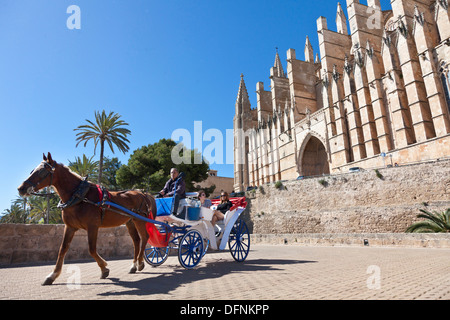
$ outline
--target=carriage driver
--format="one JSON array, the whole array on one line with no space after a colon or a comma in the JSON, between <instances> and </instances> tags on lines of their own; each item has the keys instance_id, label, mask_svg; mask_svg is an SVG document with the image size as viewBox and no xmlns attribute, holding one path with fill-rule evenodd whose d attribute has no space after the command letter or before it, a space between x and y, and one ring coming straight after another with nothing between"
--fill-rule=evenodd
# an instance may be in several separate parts
<instances>
[{"instance_id":1,"label":"carriage driver","mask_svg":"<svg viewBox=\"0 0 450 320\"><path fill-rule=\"evenodd\" d=\"M179 173L177 169L176 168L172 168L170 172L170 174L171 178L167 181L164 187L159 193L161 196L166 197L173 197L175 193L179 195L179 202L178 206L177 213L180 213L187 204L186 199L185 187L185 183L183 179L180 179L176 184L176 191L175 188L175 183L178 177L179 177Z\"/></svg>"},{"instance_id":2,"label":"carriage driver","mask_svg":"<svg viewBox=\"0 0 450 320\"><path fill-rule=\"evenodd\" d=\"M180 197L180 199L184 199L186 198L185 189L185 183L183 179L181 179L177 182L177 186L176 190L174 190L175 186L175 182L180 174L176 168L172 168L170 172L170 174L171 178L167 181L164 187L159 193L161 196L168 197L173 197L176 192Z\"/></svg>"}]
</instances>

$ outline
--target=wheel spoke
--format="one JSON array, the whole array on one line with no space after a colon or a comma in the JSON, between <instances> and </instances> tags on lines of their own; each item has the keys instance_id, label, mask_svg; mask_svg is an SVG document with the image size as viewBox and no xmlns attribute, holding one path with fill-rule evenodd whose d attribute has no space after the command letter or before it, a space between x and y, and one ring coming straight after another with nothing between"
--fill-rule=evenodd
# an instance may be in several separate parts
<instances>
[{"instance_id":1,"label":"wheel spoke","mask_svg":"<svg viewBox=\"0 0 450 320\"><path fill-rule=\"evenodd\" d=\"M146 248L145 251L144 258L146 262L155 267L164 263L168 256L169 247L149 247L151 248Z\"/></svg>"},{"instance_id":2,"label":"wheel spoke","mask_svg":"<svg viewBox=\"0 0 450 320\"><path fill-rule=\"evenodd\" d=\"M203 239L198 231L194 230L190 230L183 236L179 250L179 261L182 266L188 269L195 267L200 261L203 256Z\"/></svg>"}]
</instances>

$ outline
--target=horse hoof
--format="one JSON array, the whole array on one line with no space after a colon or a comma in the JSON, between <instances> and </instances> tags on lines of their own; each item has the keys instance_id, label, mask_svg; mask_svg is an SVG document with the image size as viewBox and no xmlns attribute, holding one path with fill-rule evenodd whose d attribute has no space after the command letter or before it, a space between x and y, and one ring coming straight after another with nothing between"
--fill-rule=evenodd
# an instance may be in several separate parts
<instances>
[{"instance_id":1,"label":"horse hoof","mask_svg":"<svg viewBox=\"0 0 450 320\"><path fill-rule=\"evenodd\" d=\"M132 266L129 271L129 274L135 274L137 270L136 266Z\"/></svg>"},{"instance_id":2,"label":"horse hoof","mask_svg":"<svg viewBox=\"0 0 450 320\"><path fill-rule=\"evenodd\" d=\"M106 269L102 271L101 279L106 279L109 275L110 270L108 269Z\"/></svg>"},{"instance_id":3,"label":"horse hoof","mask_svg":"<svg viewBox=\"0 0 450 320\"><path fill-rule=\"evenodd\" d=\"M145 265L145 263L143 262L141 262L138 267L138 271L142 271L144 269Z\"/></svg>"},{"instance_id":4,"label":"horse hoof","mask_svg":"<svg viewBox=\"0 0 450 320\"><path fill-rule=\"evenodd\" d=\"M50 278L46 278L44 282L43 281L42 286L51 285L53 284L54 280L55 279Z\"/></svg>"}]
</instances>

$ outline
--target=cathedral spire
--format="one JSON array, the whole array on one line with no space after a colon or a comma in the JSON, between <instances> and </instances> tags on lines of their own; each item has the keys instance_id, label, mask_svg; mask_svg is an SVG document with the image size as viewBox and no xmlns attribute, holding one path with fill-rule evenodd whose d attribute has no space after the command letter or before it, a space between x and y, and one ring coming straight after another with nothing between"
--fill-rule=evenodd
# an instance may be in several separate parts
<instances>
[{"instance_id":1,"label":"cathedral spire","mask_svg":"<svg viewBox=\"0 0 450 320\"><path fill-rule=\"evenodd\" d=\"M343 11L340 3L338 3L336 18L337 32L343 34L347 35L348 34L348 30L346 17Z\"/></svg>"},{"instance_id":2,"label":"cathedral spire","mask_svg":"<svg viewBox=\"0 0 450 320\"><path fill-rule=\"evenodd\" d=\"M276 68L275 72L275 76L280 77L281 77L285 78L286 76L282 65L281 62L278 52L278 48L276 48L276 54L275 59L274 68Z\"/></svg>"},{"instance_id":3,"label":"cathedral spire","mask_svg":"<svg viewBox=\"0 0 450 320\"><path fill-rule=\"evenodd\" d=\"M314 58L313 49L308 36L306 36L306 40L304 52L305 52L305 61L308 62L314 62Z\"/></svg>"},{"instance_id":4,"label":"cathedral spire","mask_svg":"<svg viewBox=\"0 0 450 320\"><path fill-rule=\"evenodd\" d=\"M249 98L244 79L244 75L242 74L241 73L241 78L235 106L236 108L236 114L241 114L245 112L251 111L251 107Z\"/></svg>"}]
</instances>

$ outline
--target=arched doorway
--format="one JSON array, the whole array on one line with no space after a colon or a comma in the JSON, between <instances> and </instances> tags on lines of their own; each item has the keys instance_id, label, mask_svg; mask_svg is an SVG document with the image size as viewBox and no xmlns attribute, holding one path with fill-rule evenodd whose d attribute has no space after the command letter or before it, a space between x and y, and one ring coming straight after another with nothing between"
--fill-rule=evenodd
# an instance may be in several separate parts
<instances>
[{"instance_id":1,"label":"arched doorway","mask_svg":"<svg viewBox=\"0 0 450 320\"><path fill-rule=\"evenodd\" d=\"M303 151L300 155L300 166L299 171L302 176L313 176L325 174L329 174L330 172L327 154L326 150L322 142L318 138L311 136L304 147Z\"/></svg>"}]
</instances>

